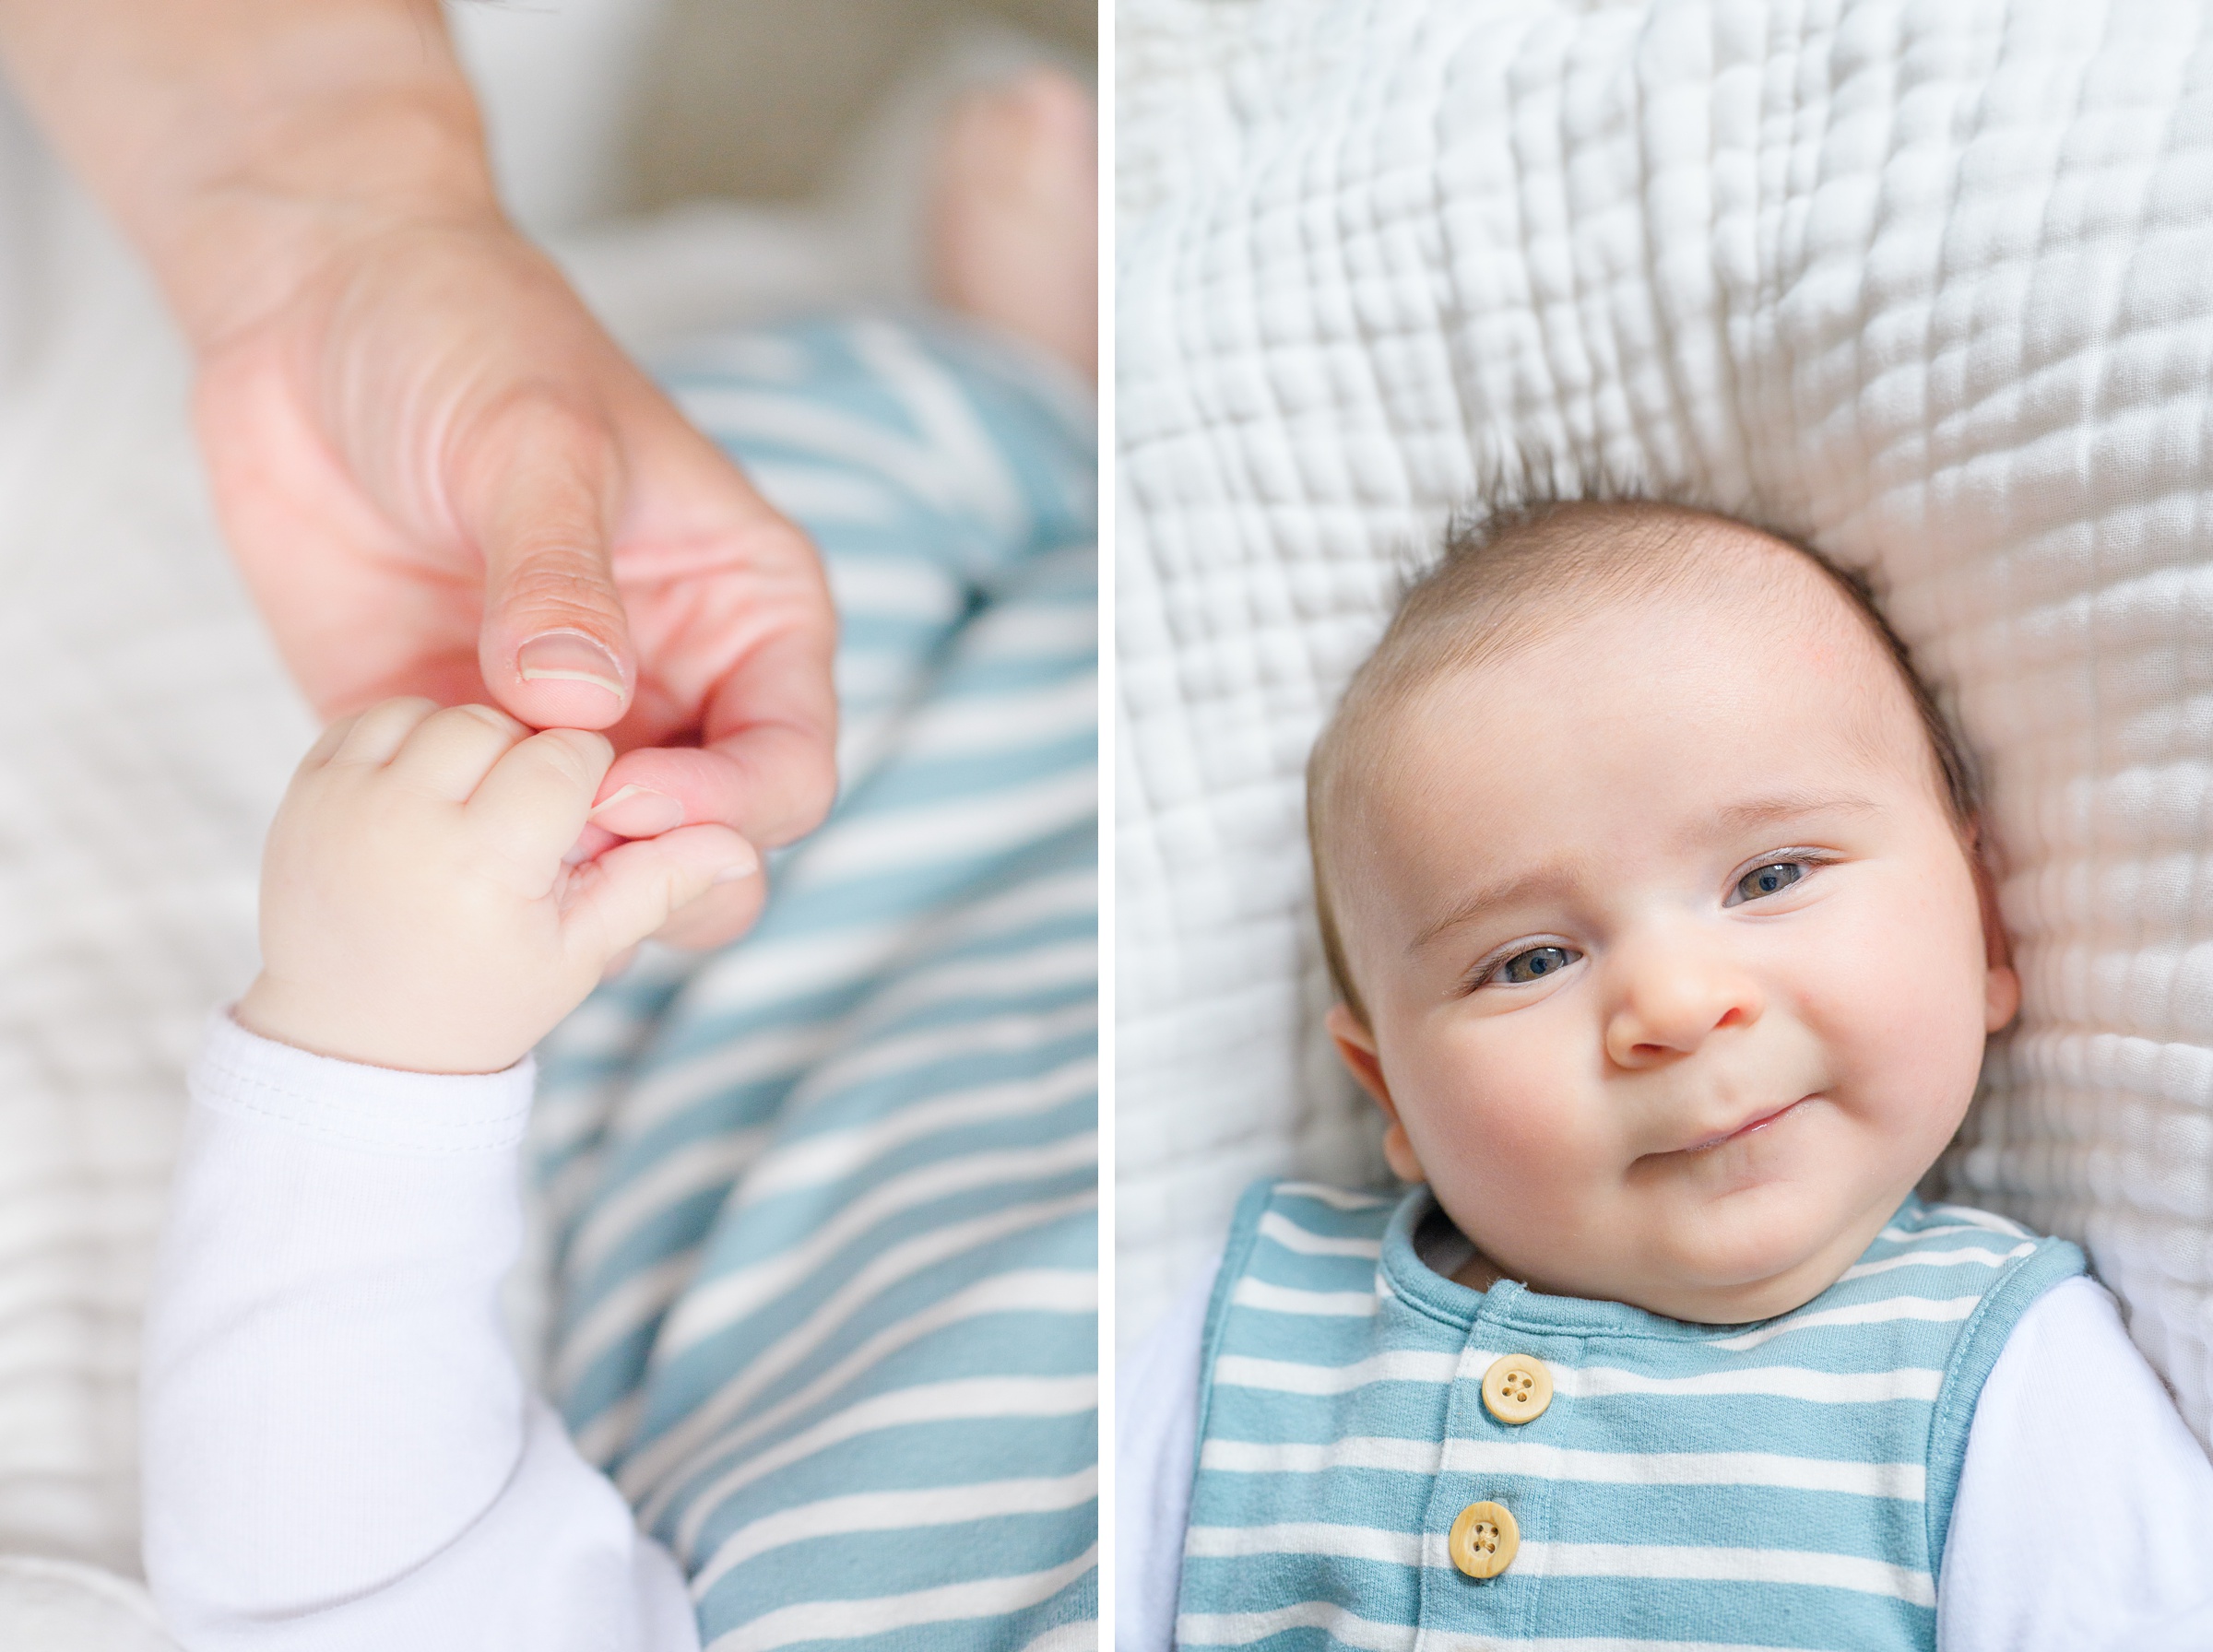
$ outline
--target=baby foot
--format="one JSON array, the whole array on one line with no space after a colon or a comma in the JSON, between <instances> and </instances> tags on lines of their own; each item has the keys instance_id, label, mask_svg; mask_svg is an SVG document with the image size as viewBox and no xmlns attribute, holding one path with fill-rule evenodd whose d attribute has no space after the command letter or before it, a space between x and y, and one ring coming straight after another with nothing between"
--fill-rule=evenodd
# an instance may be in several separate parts
<instances>
[{"instance_id":1,"label":"baby foot","mask_svg":"<svg viewBox=\"0 0 2213 1652\"><path fill-rule=\"evenodd\" d=\"M1091 97L1071 78L1059 71L1038 68L1006 86L967 96L953 112L940 152L929 230L932 291L939 302L1027 339L1095 381L1097 359L1097 261L1096 114Z\"/></svg>"}]
</instances>

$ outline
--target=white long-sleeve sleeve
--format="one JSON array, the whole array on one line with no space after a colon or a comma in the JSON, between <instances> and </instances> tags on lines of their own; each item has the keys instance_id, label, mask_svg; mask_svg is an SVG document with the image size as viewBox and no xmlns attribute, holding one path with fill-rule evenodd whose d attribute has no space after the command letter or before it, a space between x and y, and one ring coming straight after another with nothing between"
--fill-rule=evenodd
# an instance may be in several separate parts
<instances>
[{"instance_id":1,"label":"white long-sleeve sleeve","mask_svg":"<svg viewBox=\"0 0 2213 1652\"><path fill-rule=\"evenodd\" d=\"M2213 1646L2213 1569L2206 1537L2213 1528L2213 1468L2122 1324L2112 1295L2084 1277L2054 1286L2022 1315L1982 1386L1969 1439L1938 1584L1938 1646L1945 1652L2193 1652ZM1166 1652L1172 1645L1185 1529L1189 1516L1204 1326L1213 1268L1121 1365L1117 1393L1117 1652Z\"/></svg>"},{"instance_id":2,"label":"white long-sleeve sleeve","mask_svg":"<svg viewBox=\"0 0 2213 1652\"><path fill-rule=\"evenodd\" d=\"M429 1077L332 1061L256 1038L219 1016L190 1081L193 1100L148 1317L143 1373L145 1554L148 1580L172 1634L192 1652L698 1652L698 1630L683 1578L669 1552L643 1534L613 1485L577 1455L558 1418L521 1378L499 1311L498 1290L520 1246L519 1149L531 1095L531 1064L487 1077Z\"/></svg>"}]
</instances>

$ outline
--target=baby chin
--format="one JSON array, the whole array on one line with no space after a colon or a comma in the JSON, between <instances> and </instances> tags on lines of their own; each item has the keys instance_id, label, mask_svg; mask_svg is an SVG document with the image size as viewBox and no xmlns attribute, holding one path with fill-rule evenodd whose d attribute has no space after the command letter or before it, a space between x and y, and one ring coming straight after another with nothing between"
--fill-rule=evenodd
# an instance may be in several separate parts
<instances>
[{"instance_id":1,"label":"baby chin","mask_svg":"<svg viewBox=\"0 0 2213 1652\"><path fill-rule=\"evenodd\" d=\"M1631 1168L1628 1194L1644 1208L1636 1270L1652 1284L1623 1293L1626 1299L1675 1317L1734 1324L1786 1312L1825 1291L1857 1257L1911 1185L1911 1177L1892 1193L1884 1167L1866 1162L1865 1146L1827 1097L1816 1093L1765 1113L1722 1138L1641 1158Z\"/></svg>"}]
</instances>

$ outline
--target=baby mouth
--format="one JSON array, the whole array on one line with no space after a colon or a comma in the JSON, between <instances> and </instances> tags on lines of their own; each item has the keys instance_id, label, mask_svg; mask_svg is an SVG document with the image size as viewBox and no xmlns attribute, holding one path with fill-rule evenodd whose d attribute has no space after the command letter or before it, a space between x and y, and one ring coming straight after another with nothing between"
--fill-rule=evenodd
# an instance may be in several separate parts
<instances>
[{"instance_id":1,"label":"baby mouth","mask_svg":"<svg viewBox=\"0 0 2213 1652\"><path fill-rule=\"evenodd\" d=\"M1689 1153L1698 1153L1710 1150L1727 1143L1746 1138L1771 1125L1813 1098L1808 1096L1755 1115L1730 1128L1701 1139L1676 1150Z\"/></svg>"}]
</instances>

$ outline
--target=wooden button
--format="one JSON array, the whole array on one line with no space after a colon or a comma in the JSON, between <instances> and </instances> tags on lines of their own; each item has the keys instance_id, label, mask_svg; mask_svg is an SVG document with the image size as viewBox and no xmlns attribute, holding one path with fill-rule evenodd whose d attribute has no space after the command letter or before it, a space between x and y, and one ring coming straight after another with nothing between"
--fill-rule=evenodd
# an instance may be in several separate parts
<instances>
[{"instance_id":1,"label":"wooden button","mask_svg":"<svg viewBox=\"0 0 2213 1652\"><path fill-rule=\"evenodd\" d=\"M1510 1353L1494 1362L1485 1373L1480 1391L1485 1407L1497 1421L1513 1425L1524 1424L1543 1414L1549 1406L1555 1388L1545 1363L1533 1356Z\"/></svg>"},{"instance_id":2,"label":"wooden button","mask_svg":"<svg viewBox=\"0 0 2213 1652\"><path fill-rule=\"evenodd\" d=\"M1449 1552L1455 1565L1465 1575L1475 1579L1489 1579L1504 1572L1514 1560L1519 1545L1518 1525L1509 1511L1497 1503L1486 1501L1467 1505L1455 1520L1449 1536Z\"/></svg>"}]
</instances>

